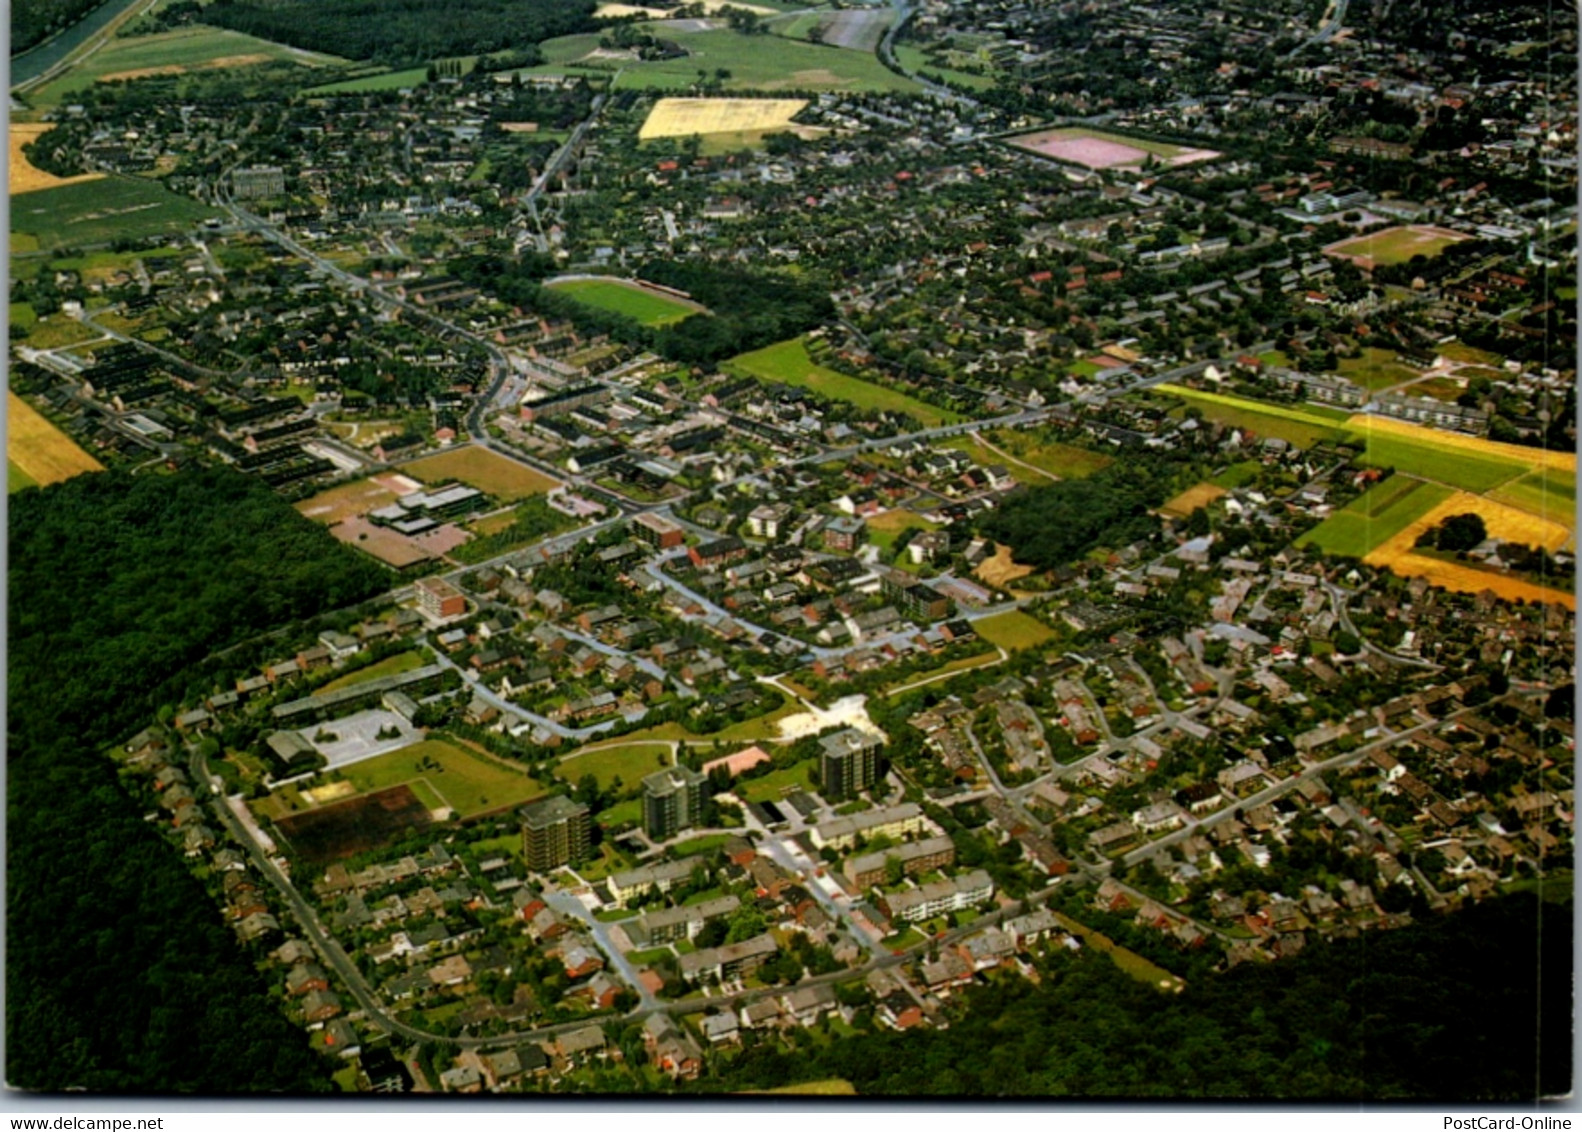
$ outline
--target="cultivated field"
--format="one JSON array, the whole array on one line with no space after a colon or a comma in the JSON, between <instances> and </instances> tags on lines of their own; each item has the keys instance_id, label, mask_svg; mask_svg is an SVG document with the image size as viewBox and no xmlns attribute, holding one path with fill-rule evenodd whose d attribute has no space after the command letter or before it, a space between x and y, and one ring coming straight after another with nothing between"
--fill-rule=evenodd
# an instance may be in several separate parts
<instances>
[{"instance_id":1,"label":"cultivated field","mask_svg":"<svg viewBox=\"0 0 1582 1132\"><path fill-rule=\"evenodd\" d=\"M1189 389L1171 384L1161 384L1157 391L1182 398L1199 408L1205 417L1251 433L1260 438L1277 437L1304 449L1323 440L1337 440L1343 436L1342 430L1329 420L1297 409L1258 402L1227 395Z\"/></svg>"},{"instance_id":2,"label":"cultivated field","mask_svg":"<svg viewBox=\"0 0 1582 1132\"><path fill-rule=\"evenodd\" d=\"M514 501L546 493L560 486L560 482L482 446L469 444L456 447L449 450L402 466L402 471L428 484L457 480L498 499Z\"/></svg>"},{"instance_id":3,"label":"cultivated field","mask_svg":"<svg viewBox=\"0 0 1582 1132\"><path fill-rule=\"evenodd\" d=\"M1198 508L1207 506L1227 493L1226 489L1212 483L1204 482L1184 491L1161 506L1160 512L1165 515L1178 518L1185 518Z\"/></svg>"},{"instance_id":4,"label":"cultivated field","mask_svg":"<svg viewBox=\"0 0 1582 1132\"><path fill-rule=\"evenodd\" d=\"M1464 234L1433 226L1414 225L1389 228L1381 231L1340 241L1323 248L1324 254L1350 261L1360 268L1371 270L1374 266L1405 263L1418 254L1432 259L1451 244L1471 238Z\"/></svg>"},{"instance_id":5,"label":"cultivated field","mask_svg":"<svg viewBox=\"0 0 1582 1132\"><path fill-rule=\"evenodd\" d=\"M32 166L22 148L53 128L49 125L11 123L9 130L9 163L8 168L9 194L14 196L39 190L103 179L103 173L89 173L67 178L62 178Z\"/></svg>"},{"instance_id":6,"label":"cultivated field","mask_svg":"<svg viewBox=\"0 0 1582 1132\"><path fill-rule=\"evenodd\" d=\"M44 251L68 245L101 244L118 238L133 239L186 233L217 211L197 201L171 193L155 181L117 175L31 191L12 201L10 219L14 251L18 232L33 238Z\"/></svg>"},{"instance_id":7,"label":"cultivated field","mask_svg":"<svg viewBox=\"0 0 1582 1132\"><path fill-rule=\"evenodd\" d=\"M744 132L760 132L791 128L793 116L807 106L807 100L799 99L662 98L655 103L639 132L639 140Z\"/></svg>"},{"instance_id":8,"label":"cultivated field","mask_svg":"<svg viewBox=\"0 0 1582 1132\"><path fill-rule=\"evenodd\" d=\"M344 59L296 49L241 33L199 25L148 35L109 39L104 47L34 93L33 104L44 108L68 102L96 82L129 80L160 75L177 75L192 71L242 67L281 61L311 67L348 65Z\"/></svg>"},{"instance_id":9,"label":"cultivated field","mask_svg":"<svg viewBox=\"0 0 1582 1132\"><path fill-rule=\"evenodd\" d=\"M1434 429L1388 418L1355 414L1346 422L1348 430L1376 437L1397 437L1404 440L1431 444L1440 449L1538 468L1546 468L1569 473L1574 477L1576 469L1576 454L1497 442L1477 437Z\"/></svg>"},{"instance_id":10,"label":"cultivated field","mask_svg":"<svg viewBox=\"0 0 1582 1132\"><path fill-rule=\"evenodd\" d=\"M432 823L430 808L407 785L398 786L275 820L275 825L288 844L309 864L319 866L371 850L398 839L410 831L424 829Z\"/></svg>"},{"instance_id":11,"label":"cultivated field","mask_svg":"<svg viewBox=\"0 0 1582 1132\"><path fill-rule=\"evenodd\" d=\"M546 64L520 72L526 75L615 75L614 89L686 91L696 86L698 69L726 69L731 77L722 84L725 91L797 91L820 90L917 92L918 84L888 70L870 53L839 51L778 36L747 36L717 27L712 21L664 21L660 31L689 53L674 59L639 61L626 54L602 51L597 33L560 37L541 44Z\"/></svg>"},{"instance_id":12,"label":"cultivated field","mask_svg":"<svg viewBox=\"0 0 1582 1132\"><path fill-rule=\"evenodd\" d=\"M33 484L46 485L62 481L84 472L104 470L102 465L15 393L7 390L7 441L8 463ZM29 484L20 482L13 471L8 476L8 487L12 490Z\"/></svg>"},{"instance_id":13,"label":"cultivated field","mask_svg":"<svg viewBox=\"0 0 1582 1132\"><path fill-rule=\"evenodd\" d=\"M1418 520L1454 494L1452 489L1398 474L1374 486L1339 511L1334 513L1299 540L1299 545L1315 545L1327 553L1350 557L1361 558Z\"/></svg>"},{"instance_id":14,"label":"cultivated field","mask_svg":"<svg viewBox=\"0 0 1582 1132\"><path fill-rule=\"evenodd\" d=\"M394 483L389 475L355 481L334 487L298 502L294 506L304 516L327 525L333 525L366 513L394 502L403 491L399 490L399 476ZM418 485L414 484L409 490L416 490Z\"/></svg>"},{"instance_id":15,"label":"cultivated field","mask_svg":"<svg viewBox=\"0 0 1582 1132\"><path fill-rule=\"evenodd\" d=\"M707 309L699 304L651 289L636 282L618 279L569 279L548 284L553 289L567 294L586 305L629 316L644 325L661 326L678 322Z\"/></svg>"},{"instance_id":16,"label":"cultivated field","mask_svg":"<svg viewBox=\"0 0 1582 1132\"><path fill-rule=\"evenodd\" d=\"M1193 148L1129 137L1079 127L1044 130L1008 137L1004 140L1015 147L1063 162L1097 170L1114 168L1139 170L1151 157L1161 165L1174 167L1219 157L1218 151Z\"/></svg>"},{"instance_id":17,"label":"cultivated field","mask_svg":"<svg viewBox=\"0 0 1582 1132\"><path fill-rule=\"evenodd\" d=\"M377 791L393 785L424 783L458 816L463 818L524 803L544 794L547 790L521 770L497 760L441 740L429 739L381 756L349 765L341 772L361 791Z\"/></svg>"},{"instance_id":18,"label":"cultivated field","mask_svg":"<svg viewBox=\"0 0 1582 1132\"><path fill-rule=\"evenodd\" d=\"M317 86L303 92L305 96L315 97L342 94L355 94L390 91L417 87L427 81L427 67L421 67L395 71L389 71Z\"/></svg>"},{"instance_id":19,"label":"cultivated field","mask_svg":"<svg viewBox=\"0 0 1582 1132\"><path fill-rule=\"evenodd\" d=\"M1036 647L1054 639L1056 634L1047 626L1030 615L1019 610L1012 610L974 621L972 626L978 636L1002 649L1012 652Z\"/></svg>"},{"instance_id":20,"label":"cultivated field","mask_svg":"<svg viewBox=\"0 0 1582 1132\"><path fill-rule=\"evenodd\" d=\"M1545 518L1553 517L1561 522L1574 517L1576 509L1576 482L1574 474L1551 469L1539 469L1517 481L1503 485L1489 493L1491 498Z\"/></svg>"},{"instance_id":21,"label":"cultivated field","mask_svg":"<svg viewBox=\"0 0 1582 1132\"><path fill-rule=\"evenodd\" d=\"M866 53L875 51L885 31L894 20L896 12L888 7L841 10L820 18L824 29L823 40L825 44Z\"/></svg>"},{"instance_id":22,"label":"cultivated field","mask_svg":"<svg viewBox=\"0 0 1582 1132\"><path fill-rule=\"evenodd\" d=\"M1507 600L1559 602L1575 610L1575 594L1414 552L1414 545L1418 535L1454 515L1477 513L1483 520L1490 537L1557 550L1572 538L1572 528L1468 492L1455 492L1387 540L1380 543L1364 559L1368 564L1387 568L1405 577L1422 577L1434 584L1454 591L1476 593L1488 588Z\"/></svg>"},{"instance_id":23,"label":"cultivated field","mask_svg":"<svg viewBox=\"0 0 1582 1132\"><path fill-rule=\"evenodd\" d=\"M818 365L809 358L803 339L794 339L738 356L722 364L722 368L743 375L810 389L826 397L849 402L859 408L906 413L928 428L964 420L959 414L927 404L901 392L845 375Z\"/></svg>"},{"instance_id":24,"label":"cultivated field","mask_svg":"<svg viewBox=\"0 0 1582 1132\"><path fill-rule=\"evenodd\" d=\"M21 490L26 487L37 486L37 483L12 461L8 460L8 493Z\"/></svg>"}]
</instances>

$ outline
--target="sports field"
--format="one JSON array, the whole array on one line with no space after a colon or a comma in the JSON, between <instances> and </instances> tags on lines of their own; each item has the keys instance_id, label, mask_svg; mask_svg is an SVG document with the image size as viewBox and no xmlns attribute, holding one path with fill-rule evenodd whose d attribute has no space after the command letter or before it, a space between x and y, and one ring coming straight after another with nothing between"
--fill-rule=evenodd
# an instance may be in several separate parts
<instances>
[{"instance_id":1,"label":"sports field","mask_svg":"<svg viewBox=\"0 0 1582 1132\"><path fill-rule=\"evenodd\" d=\"M551 288L569 295L585 305L625 315L644 325L661 326L679 322L696 313L707 311L701 305L645 287L636 282L618 279L572 279L549 283Z\"/></svg>"},{"instance_id":2,"label":"sports field","mask_svg":"<svg viewBox=\"0 0 1582 1132\"><path fill-rule=\"evenodd\" d=\"M1019 610L1011 610L1006 612L980 619L972 623L972 627L979 637L1001 648L1012 652L1036 647L1054 639L1056 634L1047 626L1030 615Z\"/></svg>"},{"instance_id":3,"label":"sports field","mask_svg":"<svg viewBox=\"0 0 1582 1132\"><path fill-rule=\"evenodd\" d=\"M1161 506L1159 511L1165 515L1180 518L1185 518L1198 508L1205 507L1227 493L1226 489L1215 484L1204 482L1182 492Z\"/></svg>"},{"instance_id":4,"label":"sports field","mask_svg":"<svg viewBox=\"0 0 1582 1132\"><path fill-rule=\"evenodd\" d=\"M798 99L662 98L655 103L639 132L639 140L786 129L791 128L793 116L807 106L807 100Z\"/></svg>"},{"instance_id":5,"label":"sports field","mask_svg":"<svg viewBox=\"0 0 1582 1132\"><path fill-rule=\"evenodd\" d=\"M809 358L804 341L800 337L739 356L723 363L721 368L742 375L806 388L832 399L846 401L862 409L907 413L926 427L957 423L965 419L960 414L930 405L901 392L845 375L818 365Z\"/></svg>"},{"instance_id":6,"label":"sports field","mask_svg":"<svg viewBox=\"0 0 1582 1132\"><path fill-rule=\"evenodd\" d=\"M160 75L176 75L198 70L215 70L278 62L298 64L307 67L343 66L346 60L286 46L234 31L198 25L155 34L111 39L103 47L38 90L30 100L37 107L52 107L69 101L96 82L129 80Z\"/></svg>"},{"instance_id":7,"label":"sports field","mask_svg":"<svg viewBox=\"0 0 1582 1132\"><path fill-rule=\"evenodd\" d=\"M102 465L14 392L7 390L8 489L29 485L18 480L17 471L33 484L46 485L62 481L84 472L104 470Z\"/></svg>"},{"instance_id":8,"label":"sports field","mask_svg":"<svg viewBox=\"0 0 1582 1132\"><path fill-rule=\"evenodd\" d=\"M389 477L378 477L355 481L334 487L294 504L298 512L311 519L330 525L341 522L394 502L402 492L395 489L400 486L399 481L392 483ZM417 490L415 485L409 490Z\"/></svg>"},{"instance_id":9,"label":"sports field","mask_svg":"<svg viewBox=\"0 0 1582 1132\"><path fill-rule=\"evenodd\" d=\"M342 772L361 794L394 786L424 784L461 818L525 803L548 792L524 772L492 757L479 754L442 740L429 739L381 756L346 766Z\"/></svg>"},{"instance_id":10,"label":"sports field","mask_svg":"<svg viewBox=\"0 0 1582 1132\"><path fill-rule=\"evenodd\" d=\"M1449 229L1423 225L1394 227L1337 242L1324 248L1324 254L1348 260L1364 270L1376 266L1406 263L1418 254L1432 258L1454 243L1472 238Z\"/></svg>"},{"instance_id":11,"label":"sports field","mask_svg":"<svg viewBox=\"0 0 1582 1132\"><path fill-rule=\"evenodd\" d=\"M32 191L12 200L10 222L13 239L18 232L35 238L40 249L49 250L63 246L104 243L118 238L137 239L159 235L182 235L217 213L215 209L169 191L155 181L119 175Z\"/></svg>"},{"instance_id":12,"label":"sports field","mask_svg":"<svg viewBox=\"0 0 1582 1132\"><path fill-rule=\"evenodd\" d=\"M556 777L574 786L585 776L593 774L601 789L611 789L618 777L623 789L638 789L642 778L671 764L669 756L670 743L661 741L639 741L635 743L614 745L576 755L559 763L554 772Z\"/></svg>"},{"instance_id":13,"label":"sports field","mask_svg":"<svg viewBox=\"0 0 1582 1132\"><path fill-rule=\"evenodd\" d=\"M1218 151L1180 146L1108 133L1083 127L1042 130L1004 138L1012 146L1066 163L1097 170L1114 168L1139 169L1151 158L1165 166L1175 167L1219 157Z\"/></svg>"},{"instance_id":14,"label":"sports field","mask_svg":"<svg viewBox=\"0 0 1582 1132\"><path fill-rule=\"evenodd\" d=\"M8 171L9 193L13 196L38 190L103 179L103 173L89 173L67 178L62 178L32 166L22 148L51 129L52 125L12 123L9 128L9 160Z\"/></svg>"},{"instance_id":15,"label":"sports field","mask_svg":"<svg viewBox=\"0 0 1582 1132\"><path fill-rule=\"evenodd\" d=\"M1402 475L1395 475L1374 486L1339 511L1334 513L1298 540L1298 546L1314 545L1327 553L1356 558L1361 558L1433 509L1454 493L1452 489Z\"/></svg>"},{"instance_id":16,"label":"sports field","mask_svg":"<svg viewBox=\"0 0 1582 1132\"><path fill-rule=\"evenodd\" d=\"M560 486L560 482L533 469L476 444L467 444L403 465L403 472L427 484L457 480L499 499L512 501L546 493Z\"/></svg>"}]
</instances>

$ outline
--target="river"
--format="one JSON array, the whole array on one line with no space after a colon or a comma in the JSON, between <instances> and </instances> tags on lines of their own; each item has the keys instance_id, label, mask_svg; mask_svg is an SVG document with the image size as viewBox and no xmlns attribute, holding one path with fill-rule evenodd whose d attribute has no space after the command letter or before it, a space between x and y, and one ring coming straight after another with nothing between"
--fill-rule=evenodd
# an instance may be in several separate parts
<instances>
[{"instance_id":1,"label":"river","mask_svg":"<svg viewBox=\"0 0 1582 1132\"><path fill-rule=\"evenodd\" d=\"M78 22L45 42L10 60L10 87L14 90L19 86L33 81L58 64L95 34L101 31L120 15L137 5L142 0L108 0Z\"/></svg>"}]
</instances>

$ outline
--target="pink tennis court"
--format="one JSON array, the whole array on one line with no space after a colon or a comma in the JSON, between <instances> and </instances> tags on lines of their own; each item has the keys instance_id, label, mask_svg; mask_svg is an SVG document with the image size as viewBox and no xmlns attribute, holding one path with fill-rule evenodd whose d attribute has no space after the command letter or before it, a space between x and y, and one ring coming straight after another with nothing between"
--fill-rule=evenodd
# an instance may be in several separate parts
<instances>
[{"instance_id":1,"label":"pink tennis court","mask_svg":"<svg viewBox=\"0 0 1582 1132\"><path fill-rule=\"evenodd\" d=\"M1006 138L1011 145L1060 161L1092 169L1139 168L1151 156L1166 166L1178 166L1219 156L1217 151L1198 149L1140 139L1127 138L1079 128L1047 130Z\"/></svg>"}]
</instances>

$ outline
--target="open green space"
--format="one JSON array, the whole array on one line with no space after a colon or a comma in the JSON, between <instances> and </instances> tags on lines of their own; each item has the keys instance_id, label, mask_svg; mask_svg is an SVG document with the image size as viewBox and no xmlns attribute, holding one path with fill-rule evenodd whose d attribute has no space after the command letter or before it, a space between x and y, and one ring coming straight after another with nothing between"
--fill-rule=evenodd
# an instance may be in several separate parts
<instances>
[{"instance_id":1,"label":"open green space","mask_svg":"<svg viewBox=\"0 0 1582 1132\"><path fill-rule=\"evenodd\" d=\"M737 374L809 389L823 396L848 402L862 409L906 413L926 427L960 422L963 418L960 414L933 406L898 391L837 372L814 363L807 353L805 342L799 337L730 359L720 367Z\"/></svg>"},{"instance_id":2,"label":"open green space","mask_svg":"<svg viewBox=\"0 0 1582 1132\"><path fill-rule=\"evenodd\" d=\"M1366 347L1361 352L1361 357L1340 359L1337 367L1340 375L1371 391L1376 391L1409 381L1421 375L1421 371L1402 362L1394 351L1373 347Z\"/></svg>"},{"instance_id":3,"label":"open green space","mask_svg":"<svg viewBox=\"0 0 1582 1132\"><path fill-rule=\"evenodd\" d=\"M586 305L628 316L645 325L660 326L680 321L698 312L694 307L633 283L615 279L603 280L586 279L561 281L550 285L553 289L567 294Z\"/></svg>"},{"instance_id":4,"label":"open green space","mask_svg":"<svg viewBox=\"0 0 1582 1132\"><path fill-rule=\"evenodd\" d=\"M42 248L102 243L119 238L134 239L187 232L208 217L217 215L216 209L170 192L155 181L114 175L101 179L36 191L11 199L10 230L34 236Z\"/></svg>"},{"instance_id":5,"label":"open green space","mask_svg":"<svg viewBox=\"0 0 1582 1132\"><path fill-rule=\"evenodd\" d=\"M831 1078L778 1087L762 1091L759 1095L803 1095L826 1096L857 1096L857 1089L847 1080L836 1078Z\"/></svg>"},{"instance_id":6,"label":"open green space","mask_svg":"<svg viewBox=\"0 0 1582 1132\"><path fill-rule=\"evenodd\" d=\"M788 791L812 789L811 775L816 769L816 760L809 759L770 772L760 777L738 781L733 792L740 798L751 802L777 801Z\"/></svg>"},{"instance_id":7,"label":"open green space","mask_svg":"<svg viewBox=\"0 0 1582 1132\"><path fill-rule=\"evenodd\" d=\"M347 61L331 56L296 49L239 32L199 25L148 35L109 39L105 46L31 94L29 100L34 107L45 108L60 105L97 82L139 78L146 76L284 62L313 67L346 65Z\"/></svg>"},{"instance_id":8,"label":"open green space","mask_svg":"<svg viewBox=\"0 0 1582 1132\"><path fill-rule=\"evenodd\" d=\"M916 73L921 72L930 76L937 76L948 84L979 90L992 88L996 81L993 76L977 74L950 68L937 64L920 48L905 43L894 46L895 57L904 69Z\"/></svg>"},{"instance_id":9,"label":"open green space","mask_svg":"<svg viewBox=\"0 0 1582 1132\"><path fill-rule=\"evenodd\" d=\"M341 773L361 793L407 783L428 804L417 784L425 784L462 818L527 802L546 793L546 789L525 773L442 740L430 739L348 766Z\"/></svg>"},{"instance_id":10,"label":"open green space","mask_svg":"<svg viewBox=\"0 0 1582 1132\"><path fill-rule=\"evenodd\" d=\"M632 798L609 807L599 812L596 816L597 823L607 829L614 829L642 821L642 802L640 798Z\"/></svg>"},{"instance_id":11,"label":"open green space","mask_svg":"<svg viewBox=\"0 0 1582 1132\"><path fill-rule=\"evenodd\" d=\"M1454 362L1491 367L1500 367L1505 360L1502 356L1488 351L1470 346L1456 340L1435 345L1436 354Z\"/></svg>"},{"instance_id":12,"label":"open green space","mask_svg":"<svg viewBox=\"0 0 1582 1132\"><path fill-rule=\"evenodd\" d=\"M679 843L673 846L673 852L678 857L682 857L710 853L722 846L730 836L729 834L712 834L690 839Z\"/></svg>"},{"instance_id":13,"label":"open green space","mask_svg":"<svg viewBox=\"0 0 1582 1132\"><path fill-rule=\"evenodd\" d=\"M598 33L557 37L541 44L546 63L520 72L525 76L534 74L604 76L614 77L614 89L688 90L697 84L699 70L730 72L721 87L726 91L881 91L918 92L918 84L886 69L872 53L839 50L772 35L748 36L729 30L682 31L670 26L658 32L687 51L685 57L644 61L587 57L600 47Z\"/></svg>"},{"instance_id":14,"label":"open green space","mask_svg":"<svg viewBox=\"0 0 1582 1132\"><path fill-rule=\"evenodd\" d=\"M1063 479L1086 478L1112 463L1111 456L1062 442L1038 433L1013 430L994 430L986 434L987 441L1023 462ZM989 463L1003 462L1003 458L991 450Z\"/></svg>"},{"instance_id":15,"label":"open green space","mask_svg":"<svg viewBox=\"0 0 1582 1132\"><path fill-rule=\"evenodd\" d=\"M1185 986L1185 981L1128 949L1115 944L1109 937L1059 912L1054 912L1056 921L1065 929L1080 937L1086 945L1106 954L1119 969L1134 978L1157 989L1177 991Z\"/></svg>"},{"instance_id":16,"label":"open green space","mask_svg":"<svg viewBox=\"0 0 1582 1132\"><path fill-rule=\"evenodd\" d=\"M17 491L27 487L37 486L37 482L25 472L14 462L8 459L8 493Z\"/></svg>"},{"instance_id":17,"label":"open green space","mask_svg":"<svg viewBox=\"0 0 1582 1132\"><path fill-rule=\"evenodd\" d=\"M305 96L311 97L382 92L417 87L427 81L427 69L422 67L384 72L317 86L303 92Z\"/></svg>"},{"instance_id":18,"label":"open green space","mask_svg":"<svg viewBox=\"0 0 1582 1132\"><path fill-rule=\"evenodd\" d=\"M324 692L332 691L386 676L412 671L422 666L423 660L420 654L414 650L388 657L380 661L344 675L324 685L319 691Z\"/></svg>"},{"instance_id":19,"label":"open green space","mask_svg":"<svg viewBox=\"0 0 1582 1132\"><path fill-rule=\"evenodd\" d=\"M1298 545L1315 545L1326 553L1360 558L1428 512L1453 494L1450 488L1401 475L1395 475L1374 486L1298 540Z\"/></svg>"},{"instance_id":20,"label":"open green space","mask_svg":"<svg viewBox=\"0 0 1582 1132\"><path fill-rule=\"evenodd\" d=\"M615 779L619 779L623 788L635 790L643 777L669 765L668 743L637 742L586 752L561 761L554 771L556 777L572 784L579 783L585 776L593 775L601 790L614 788Z\"/></svg>"},{"instance_id":21,"label":"open green space","mask_svg":"<svg viewBox=\"0 0 1582 1132\"><path fill-rule=\"evenodd\" d=\"M1576 509L1576 479L1574 473L1540 468L1516 481L1504 485L1490 493L1491 498L1545 517L1553 516L1557 521L1570 525Z\"/></svg>"},{"instance_id":22,"label":"open green space","mask_svg":"<svg viewBox=\"0 0 1582 1132\"><path fill-rule=\"evenodd\" d=\"M1514 460L1455 448L1441 447L1382 432L1368 433L1363 462L1378 467L1390 467L1399 472L1441 482L1481 494L1522 475L1529 469Z\"/></svg>"},{"instance_id":23,"label":"open green space","mask_svg":"<svg viewBox=\"0 0 1582 1132\"><path fill-rule=\"evenodd\" d=\"M1256 461L1243 461L1231 465L1211 478L1208 482L1227 491L1246 486L1256 480L1262 465Z\"/></svg>"},{"instance_id":24,"label":"open green space","mask_svg":"<svg viewBox=\"0 0 1582 1132\"><path fill-rule=\"evenodd\" d=\"M1438 229L1421 229L1411 226L1400 226L1361 236L1326 248L1326 252L1343 255L1367 257L1377 265L1392 265L1406 263L1420 255L1428 259L1436 257L1447 247L1468 237Z\"/></svg>"},{"instance_id":25,"label":"open green space","mask_svg":"<svg viewBox=\"0 0 1582 1132\"><path fill-rule=\"evenodd\" d=\"M1027 613L1016 609L974 621L972 626L978 636L1007 651L1016 651L1036 647L1054 639L1056 635L1053 630Z\"/></svg>"},{"instance_id":26,"label":"open green space","mask_svg":"<svg viewBox=\"0 0 1582 1132\"><path fill-rule=\"evenodd\" d=\"M915 512L905 508L894 508L868 518L866 522L869 541L887 551L902 532L908 529L931 531L939 529L939 524L928 521Z\"/></svg>"},{"instance_id":27,"label":"open green space","mask_svg":"<svg viewBox=\"0 0 1582 1132\"><path fill-rule=\"evenodd\" d=\"M1171 383L1158 386L1158 391L1182 398L1190 405L1198 408L1204 417L1253 434L1261 438L1280 438L1300 448L1308 448L1323 440L1339 440L1345 434L1330 421L1300 409L1263 403L1229 395L1189 389Z\"/></svg>"},{"instance_id":28,"label":"open green space","mask_svg":"<svg viewBox=\"0 0 1582 1132\"><path fill-rule=\"evenodd\" d=\"M38 322L38 317L32 305L26 302L11 302L9 306L9 323L14 327L20 327L30 331Z\"/></svg>"}]
</instances>

